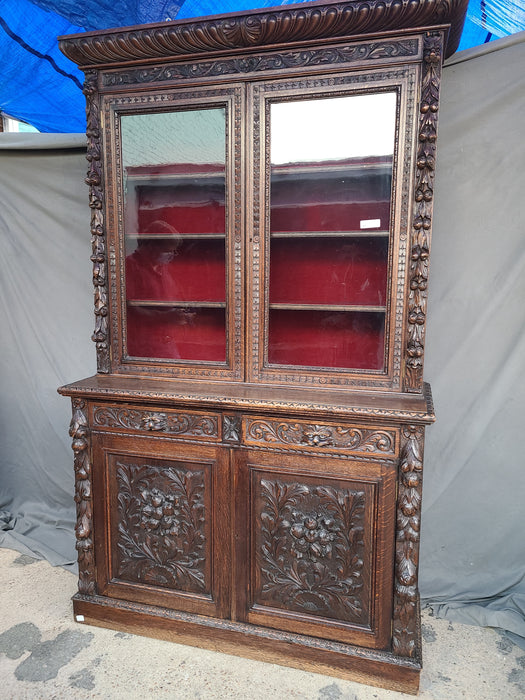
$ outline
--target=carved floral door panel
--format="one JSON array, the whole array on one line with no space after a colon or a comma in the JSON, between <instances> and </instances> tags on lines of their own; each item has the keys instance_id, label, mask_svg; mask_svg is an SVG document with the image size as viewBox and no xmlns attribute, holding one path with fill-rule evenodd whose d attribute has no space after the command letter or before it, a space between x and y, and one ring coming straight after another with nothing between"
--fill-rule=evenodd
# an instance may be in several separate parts
<instances>
[{"instance_id":1,"label":"carved floral door panel","mask_svg":"<svg viewBox=\"0 0 525 700\"><path fill-rule=\"evenodd\" d=\"M95 531L98 590L109 596L140 602L147 602L186 611L219 616L228 616L229 580L227 569L229 558L229 538L220 536L221 528L228 520L229 504L221 495L229 470L228 451L206 446L173 445L160 440L98 435L95 442L94 477L96 523L104 523L104 529Z\"/></svg>"},{"instance_id":2,"label":"carved floral door panel","mask_svg":"<svg viewBox=\"0 0 525 700\"><path fill-rule=\"evenodd\" d=\"M238 535L236 561L238 586L233 615L248 622L335 640L386 649L390 641L390 619L392 595L392 562L394 540L395 468L393 464L264 453L245 450L238 455L236 467L236 527ZM245 540L241 539L241 532L247 532Z\"/></svg>"}]
</instances>

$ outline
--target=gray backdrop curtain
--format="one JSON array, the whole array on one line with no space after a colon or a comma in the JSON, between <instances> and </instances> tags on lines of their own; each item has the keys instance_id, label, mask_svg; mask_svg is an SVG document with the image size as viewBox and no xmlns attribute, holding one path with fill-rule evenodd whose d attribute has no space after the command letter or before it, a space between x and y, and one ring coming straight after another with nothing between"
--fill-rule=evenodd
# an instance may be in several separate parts
<instances>
[{"instance_id":1,"label":"gray backdrop curtain","mask_svg":"<svg viewBox=\"0 0 525 700\"><path fill-rule=\"evenodd\" d=\"M522 134L525 106L525 37L524 33L455 56L445 68L441 107L425 377L432 383L438 420L427 432L420 583L423 600L432 603L437 614L468 622L500 627L525 638L525 540L523 529L525 482L523 443L525 400L523 363L525 356L525 251L522 213L525 188L525 140ZM56 394L57 386L95 373L95 350L89 340L93 328L89 220L82 136L19 135L0 135L1 382L0 423L0 544L47 558L52 564L71 565L75 562L72 452L67 429L70 418L70 403Z\"/></svg>"}]
</instances>

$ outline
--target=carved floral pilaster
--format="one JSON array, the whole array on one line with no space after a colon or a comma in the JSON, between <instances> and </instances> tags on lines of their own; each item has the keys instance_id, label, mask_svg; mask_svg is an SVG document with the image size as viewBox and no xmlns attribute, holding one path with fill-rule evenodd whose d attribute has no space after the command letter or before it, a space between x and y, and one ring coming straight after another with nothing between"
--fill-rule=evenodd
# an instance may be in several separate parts
<instances>
[{"instance_id":1,"label":"carved floral pilaster","mask_svg":"<svg viewBox=\"0 0 525 700\"><path fill-rule=\"evenodd\" d=\"M401 656L414 658L418 653L418 597L417 576L419 553L424 433L424 427L409 425L402 428L401 458L399 470L399 484L396 519L396 543L393 630L393 652Z\"/></svg>"},{"instance_id":2,"label":"carved floral pilaster","mask_svg":"<svg viewBox=\"0 0 525 700\"><path fill-rule=\"evenodd\" d=\"M97 71L86 71L83 91L86 97L87 141L87 158L89 165L85 181L89 186L89 205L91 209L92 260L93 267L95 328L91 339L96 343L98 372L105 373L110 372L110 360L108 336L108 305L107 282L106 247L103 206L104 199L101 154L101 135L99 111L99 98L97 90Z\"/></svg>"},{"instance_id":3,"label":"carved floral pilaster","mask_svg":"<svg viewBox=\"0 0 525 700\"><path fill-rule=\"evenodd\" d=\"M87 403L82 399L76 398L72 400L73 414L69 432L72 439L72 448L74 452L75 492L75 499L77 511L76 534L76 547L78 554L79 580L78 587L80 594L92 595L96 593L94 552L91 468L89 452L89 430L85 411Z\"/></svg>"},{"instance_id":4,"label":"carved floral pilaster","mask_svg":"<svg viewBox=\"0 0 525 700\"><path fill-rule=\"evenodd\" d=\"M412 392L421 392L423 380L423 362L427 305L427 291L433 198L438 112L442 57L442 36L440 32L428 32L424 38L422 89L421 94L415 190L415 204L409 269L408 326L406 356L405 389Z\"/></svg>"}]
</instances>

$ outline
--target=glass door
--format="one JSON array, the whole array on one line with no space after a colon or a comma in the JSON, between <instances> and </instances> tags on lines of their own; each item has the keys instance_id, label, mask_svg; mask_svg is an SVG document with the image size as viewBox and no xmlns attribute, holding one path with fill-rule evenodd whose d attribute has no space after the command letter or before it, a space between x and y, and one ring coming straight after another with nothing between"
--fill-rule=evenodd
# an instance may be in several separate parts
<instances>
[{"instance_id":1,"label":"glass door","mask_svg":"<svg viewBox=\"0 0 525 700\"><path fill-rule=\"evenodd\" d=\"M259 377L288 382L348 383L349 375L382 379L388 372L388 345L392 249L395 213L393 196L399 90L393 88L372 92L317 92L273 95L260 98L259 104L265 135L260 171L270 199L261 220L261 298L259 322L266 338L259 348Z\"/></svg>"},{"instance_id":2,"label":"glass door","mask_svg":"<svg viewBox=\"0 0 525 700\"><path fill-rule=\"evenodd\" d=\"M125 367L148 364L148 372L155 363L160 373L195 376L203 372L208 376L239 376L242 371L238 340L242 333L241 320L240 278L242 274L240 232L234 232L231 222L235 199L239 197L239 176L231 171L232 151L238 146L230 136L231 102L214 103L209 100L207 104L186 104L164 112L120 113L122 205L122 231L120 248L121 309L121 356Z\"/></svg>"}]
</instances>

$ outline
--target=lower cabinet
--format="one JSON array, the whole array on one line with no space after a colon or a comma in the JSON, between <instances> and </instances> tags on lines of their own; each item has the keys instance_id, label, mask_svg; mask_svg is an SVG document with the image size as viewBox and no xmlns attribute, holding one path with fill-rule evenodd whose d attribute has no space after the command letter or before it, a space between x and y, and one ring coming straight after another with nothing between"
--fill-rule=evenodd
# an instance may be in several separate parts
<instances>
[{"instance_id":1,"label":"lower cabinet","mask_svg":"<svg viewBox=\"0 0 525 700\"><path fill-rule=\"evenodd\" d=\"M295 418L229 410L206 413L190 409L76 399L71 427L75 455L79 592L74 599L74 612L81 621L164 638L412 692L416 691L421 663L418 618L417 567L423 436L423 426L362 420L340 424L333 418L313 424L306 414Z\"/></svg>"},{"instance_id":2,"label":"lower cabinet","mask_svg":"<svg viewBox=\"0 0 525 700\"><path fill-rule=\"evenodd\" d=\"M234 620L375 648L387 648L390 642L394 537L395 465L390 463L207 445L132 435L96 434L93 441L94 528L97 569L97 588L100 595Z\"/></svg>"}]
</instances>

